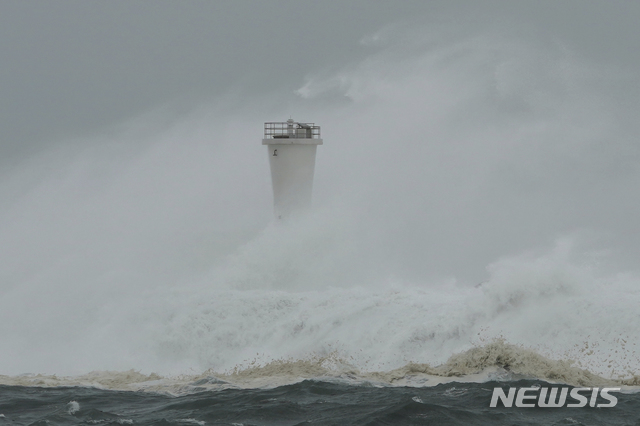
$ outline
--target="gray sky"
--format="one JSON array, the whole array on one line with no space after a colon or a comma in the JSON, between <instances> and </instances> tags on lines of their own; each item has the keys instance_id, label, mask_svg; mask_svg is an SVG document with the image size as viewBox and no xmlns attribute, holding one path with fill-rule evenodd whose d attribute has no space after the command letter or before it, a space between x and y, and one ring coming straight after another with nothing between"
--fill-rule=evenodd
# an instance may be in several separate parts
<instances>
[{"instance_id":1,"label":"gray sky","mask_svg":"<svg viewBox=\"0 0 640 426\"><path fill-rule=\"evenodd\" d=\"M326 141L318 156L315 195L320 206L331 206L352 219L341 244L352 244L363 269L382 264L409 279L455 275L471 281L484 279L484 268L499 257L551 244L555 238L578 233L610 238L619 262L632 266L640 251L636 241L639 214L637 124L640 94L639 3L628 1L303 1L6 1L0 2L0 111L4 249L15 261L4 269L9 283L77 257L89 275L121 268L123 245L148 262L147 271L165 267L179 249L184 258L222 251L220 232L266 225L270 211L268 168L259 142L263 121L293 118L320 123ZM236 145L224 145L223 134L237 141ZM145 273L131 266L130 277Z\"/></svg>"},{"instance_id":2,"label":"gray sky","mask_svg":"<svg viewBox=\"0 0 640 426\"><path fill-rule=\"evenodd\" d=\"M636 25L640 7L636 2L531 1L527 2L495 1L365 1L327 2L300 0L235 1L168 1L160 0L89 2L81 0L45 1L6 0L0 4L0 50L2 64L0 125L2 136L0 156L3 162L11 161L58 139L95 132L99 129L168 103L187 109L200 102L206 102L229 90L241 92L247 102L255 92L290 92L299 86L304 76L321 68L335 66L370 53L357 42L387 25L406 25L417 22L425 26L437 24L449 30L447 37L461 37L463 32L501 31L550 43L562 42L591 60L638 69L640 58Z\"/></svg>"},{"instance_id":3,"label":"gray sky","mask_svg":"<svg viewBox=\"0 0 640 426\"><path fill-rule=\"evenodd\" d=\"M229 90L241 91L249 100L254 92L293 91L300 83L305 74L325 65L338 63L358 52L358 39L390 22L407 18L415 11L428 12L430 8L418 6L421 2L408 2L400 6L390 2L374 4L357 0L346 5L336 2L290 1L116 1L100 2L72 1L41 1L27 2L11 0L0 4L0 18L2 69L2 158L19 156L42 144L60 138L94 132L103 126L122 121L165 103L174 103L188 109L198 102L205 102Z\"/></svg>"}]
</instances>

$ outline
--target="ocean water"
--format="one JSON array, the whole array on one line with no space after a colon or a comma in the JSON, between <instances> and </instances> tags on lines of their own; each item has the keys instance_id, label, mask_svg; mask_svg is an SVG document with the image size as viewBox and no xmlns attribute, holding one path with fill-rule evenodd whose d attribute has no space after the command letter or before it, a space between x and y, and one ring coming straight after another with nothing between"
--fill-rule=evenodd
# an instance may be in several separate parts
<instances>
[{"instance_id":1,"label":"ocean water","mask_svg":"<svg viewBox=\"0 0 640 426\"><path fill-rule=\"evenodd\" d=\"M560 46L490 36L444 39L432 31L395 34L391 27L367 42L374 51L366 60L310 75L292 99L269 95L243 102L230 96L182 117L156 110L97 136L60 141L12 168L2 169L0 184L0 424L585 424L640 424L640 281L637 265L637 218L640 214L636 100L623 97L635 77L586 62ZM320 123L325 144L318 149L313 212L284 223L273 222L268 164L260 139L263 121L286 119L294 110L296 120ZM493 387L546 385L621 388L615 408L489 408Z\"/></svg>"},{"instance_id":2,"label":"ocean water","mask_svg":"<svg viewBox=\"0 0 640 426\"><path fill-rule=\"evenodd\" d=\"M307 424L328 425L484 425L637 425L639 417L637 394L623 394L618 396L618 406L611 412L604 408L567 408L555 409L533 408L487 408L493 387L506 384L495 382L440 385L433 387L378 387L370 385L350 385L325 381L307 380L295 384L266 389L231 389L199 392L180 396L172 396L142 392L122 392L85 388L58 387L49 389L2 386L0 404L5 414L0 418L1 424L34 425L56 424L65 425L105 424L176 425L295 425ZM508 384L525 387L540 385L539 381L522 380Z\"/></svg>"},{"instance_id":3,"label":"ocean water","mask_svg":"<svg viewBox=\"0 0 640 426\"><path fill-rule=\"evenodd\" d=\"M314 424L327 425L349 424L358 425L462 425L466 424L481 425L491 424L504 425L522 424L577 425L637 425L640 420L638 392L616 393L617 402L616 407L540 408L489 407L493 388L559 386L537 380L488 381L481 383L465 383L455 382L430 386L385 386L375 382L351 383L347 380L331 379L304 380L293 384L273 387L245 389L235 387L222 380L210 376L185 385L191 390L180 395L143 391L118 391L84 387L59 386L50 388L15 386L0 386L0 403L3 413L0 418L2 424L30 425L49 424L73 425L78 424L115 424L282 425Z\"/></svg>"},{"instance_id":4,"label":"ocean water","mask_svg":"<svg viewBox=\"0 0 640 426\"><path fill-rule=\"evenodd\" d=\"M309 291L218 289L198 285L148 293L132 312L119 311L119 319L109 319L121 341L111 335L95 354L97 362L103 349L118 363L133 355L123 342L135 346L135 361L127 361L146 368L94 371L83 374L21 374L0 376L0 421L9 424L222 424L234 425L361 424L531 424L636 425L640 420L640 378L638 373L637 338L638 294L634 280L628 276L607 277L603 282L590 269L569 263L569 247L561 242L550 252L538 258L506 259L492 266L490 279L480 285L461 288L450 283L428 288L395 285L392 289L337 288ZM616 407L548 408L489 407L493 388L557 386L620 388ZM281 237L288 230L279 228L272 234ZM68 352L72 360L88 360ZM246 277L244 268L233 277Z\"/></svg>"}]
</instances>

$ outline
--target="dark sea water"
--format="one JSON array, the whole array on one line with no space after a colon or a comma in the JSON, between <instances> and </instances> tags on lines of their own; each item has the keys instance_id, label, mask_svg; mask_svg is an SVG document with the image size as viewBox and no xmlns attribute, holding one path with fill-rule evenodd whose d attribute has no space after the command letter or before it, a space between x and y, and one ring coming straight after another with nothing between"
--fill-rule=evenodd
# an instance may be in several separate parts
<instances>
[{"instance_id":1,"label":"dark sea water","mask_svg":"<svg viewBox=\"0 0 640 426\"><path fill-rule=\"evenodd\" d=\"M489 408L493 387L527 387L546 384L540 381L524 380L509 382L457 383L442 384L434 387L379 387L342 384L307 380L296 384L267 389L232 389L198 392L180 396L174 396L145 392L130 392L103 390L84 387L62 387L52 388L9 386L0 386L0 425L109 425L113 424L160 425L299 425L307 424L328 425L640 425L640 393L616 393L618 405L608 408L519 408Z\"/></svg>"}]
</instances>

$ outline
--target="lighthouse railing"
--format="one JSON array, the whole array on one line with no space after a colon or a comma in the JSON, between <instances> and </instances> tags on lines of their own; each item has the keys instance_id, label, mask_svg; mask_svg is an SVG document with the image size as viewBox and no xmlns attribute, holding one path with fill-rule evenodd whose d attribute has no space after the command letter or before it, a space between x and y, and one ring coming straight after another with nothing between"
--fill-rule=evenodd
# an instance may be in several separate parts
<instances>
[{"instance_id":1,"label":"lighthouse railing","mask_svg":"<svg viewBox=\"0 0 640 426\"><path fill-rule=\"evenodd\" d=\"M282 122L264 122L264 139L295 138L320 139L320 126L316 126L314 123Z\"/></svg>"}]
</instances>

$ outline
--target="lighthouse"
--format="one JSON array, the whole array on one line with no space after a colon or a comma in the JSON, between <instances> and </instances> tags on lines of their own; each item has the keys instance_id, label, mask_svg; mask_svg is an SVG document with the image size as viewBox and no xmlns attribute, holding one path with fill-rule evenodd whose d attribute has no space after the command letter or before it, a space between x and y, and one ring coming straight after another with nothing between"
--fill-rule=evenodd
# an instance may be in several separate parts
<instances>
[{"instance_id":1,"label":"lighthouse","mask_svg":"<svg viewBox=\"0 0 640 426\"><path fill-rule=\"evenodd\" d=\"M320 127L312 123L300 123L290 119L285 122L265 122L264 127L264 137L261 144L266 145L269 160L274 200L274 211L276 218L283 219L309 208L311 204L316 152L317 146L323 144L320 134Z\"/></svg>"}]
</instances>

